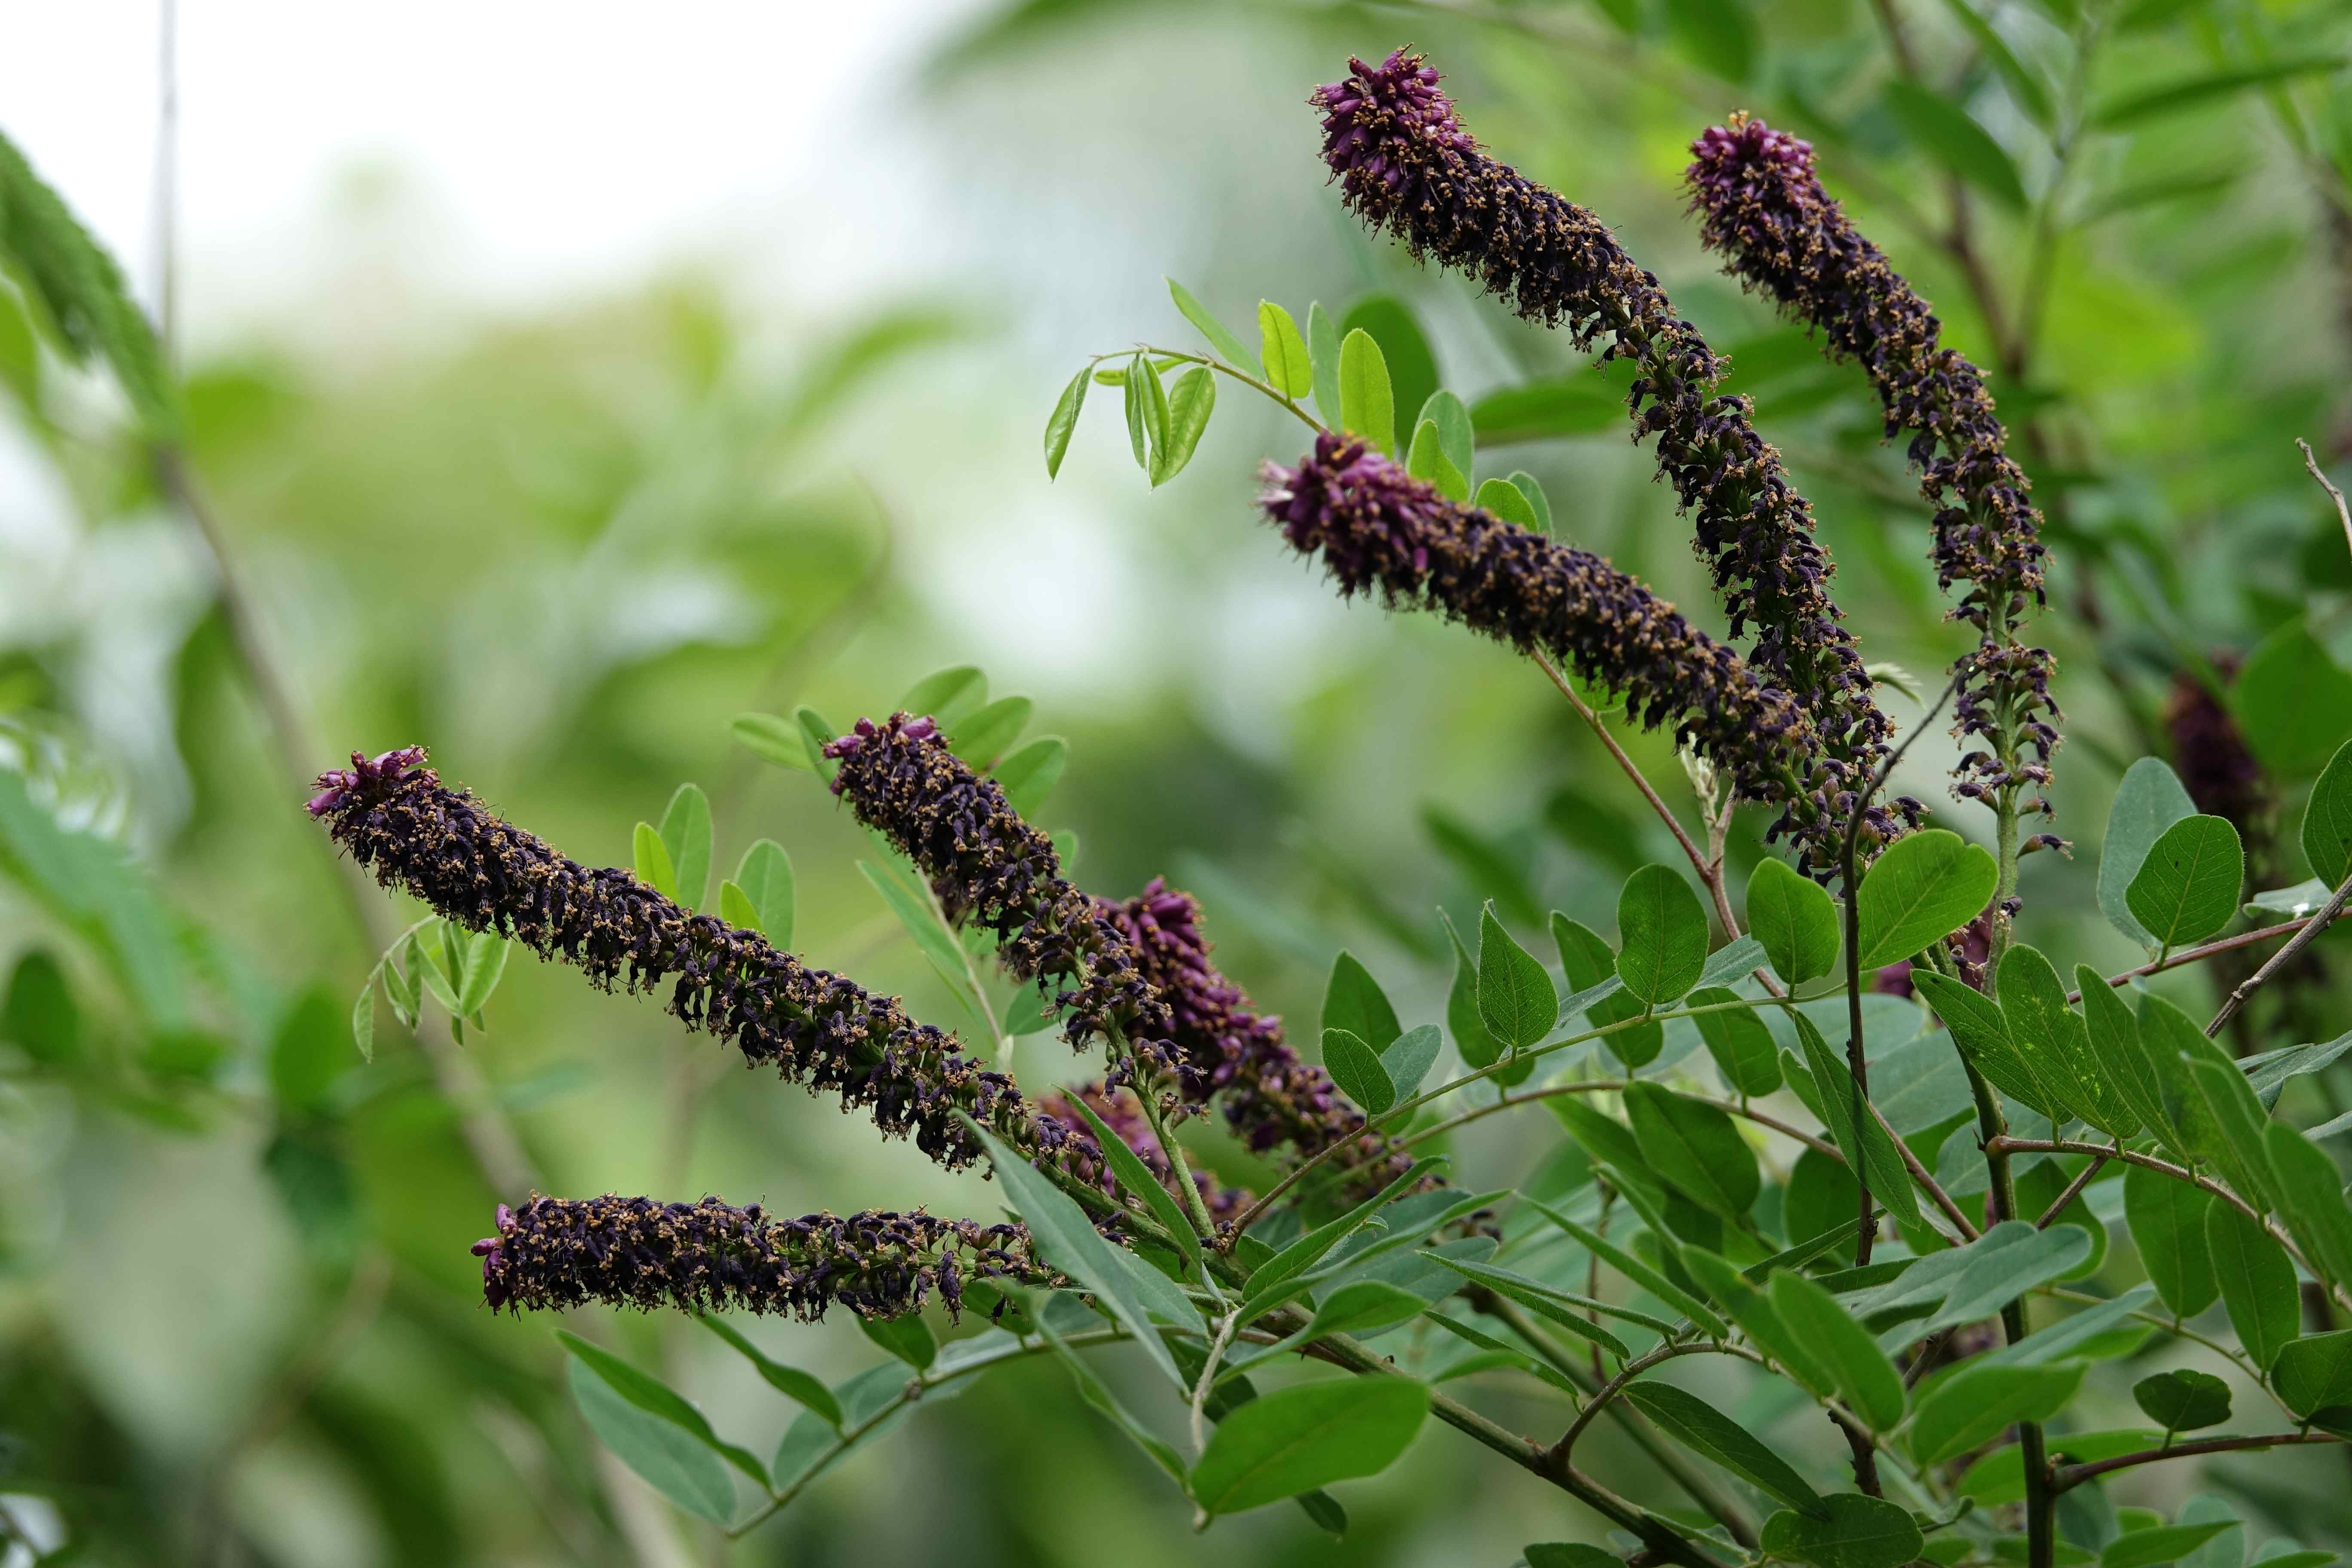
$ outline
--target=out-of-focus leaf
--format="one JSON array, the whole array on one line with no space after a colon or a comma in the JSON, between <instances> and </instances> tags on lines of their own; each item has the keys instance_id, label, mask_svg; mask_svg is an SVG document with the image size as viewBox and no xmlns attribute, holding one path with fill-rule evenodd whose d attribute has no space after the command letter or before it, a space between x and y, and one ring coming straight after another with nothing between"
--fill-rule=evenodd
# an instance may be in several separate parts
<instances>
[{"instance_id":1,"label":"out-of-focus leaf","mask_svg":"<svg viewBox=\"0 0 2352 1568\"><path fill-rule=\"evenodd\" d=\"M556 1335L576 1362L630 1405L691 1435L698 1443L764 1488L769 1480L765 1467L751 1453L719 1438L699 1409L656 1378L619 1357L562 1329Z\"/></svg>"},{"instance_id":2,"label":"out-of-focus leaf","mask_svg":"<svg viewBox=\"0 0 2352 1568\"><path fill-rule=\"evenodd\" d=\"M1378 345L1370 334L1358 328L1349 331L1341 345L1339 394L1341 405L1341 427L1364 438L1381 451L1392 457L1397 453L1394 403L1389 373Z\"/></svg>"},{"instance_id":3,"label":"out-of-focus leaf","mask_svg":"<svg viewBox=\"0 0 2352 1568\"><path fill-rule=\"evenodd\" d=\"M62 828L51 815L33 801L22 773L0 767L0 871L101 953L153 1025L174 1028L185 1021L187 974L183 951L173 936L171 916L148 878L113 844L91 832Z\"/></svg>"},{"instance_id":4,"label":"out-of-focus leaf","mask_svg":"<svg viewBox=\"0 0 2352 1568\"><path fill-rule=\"evenodd\" d=\"M1420 406L1416 417L1416 427L1424 421L1435 426L1440 447L1448 462L1467 480L1474 476L1475 431L1472 417L1460 398L1450 391L1441 389L1432 393Z\"/></svg>"},{"instance_id":5,"label":"out-of-focus leaf","mask_svg":"<svg viewBox=\"0 0 2352 1568\"><path fill-rule=\"evenodd\" d=\"M1270 384L1294 401L1303 400L1312 392L1314 384L1312 358L1308 347L1294 319L1284 307L1270 300L1261 300L1258 310L1261 342L1259 360Z\"/></svg>"},{"instance_id":6,"label":"out-of-focus leaf","mask_svg":"<svg viewBox=\"0 0 2352 1568\"><path fill-rule=\"evenodd\" d=\"M952 751L978 768L985 768L1005 752L1024 729L1034 710L1034 701L1025 696L1001 698L971 712L957 725L950 737Z\"/></svg>"},{"instance_id":7,"label":"out-of-focus leaf","mask_svg":"<svg viewBox=\"0 0 2352 1568\"><path fill-rule=\"evenodd\" d=\"M1728 82L1742 85L1750 79L1763 42L1757 23L1742 0L1665 0L1664 14L1669 34L1685 56L1701 68Z\"/></svg>"},{"instance_id":8,"label":"out-of-focus leaf","mask_svg":"<svg viewBox=\"0 0 2352 1568\"><path fill-rule=\"evenodd\" d=\"M772 713L738 713L727 728L728 733L735 737L736 743L781 767L796 768L806 774L817 771L809 760L808 747L801 740L800 727L788 719L780 719Z\"/></svg>"},{"instance_id":9,"label":"out-of-focus leaf","mask_svg":"<svg viewBox=\"0 0 2352 1568\"><path fill-rule=\"evenodd\" d=\"M2008 153L1964 109L1921 84L1904 78L1890 81L1884 91L1886 108L1911 141L1937 161L2012 211L2022 211L2029 202L2021 176Z\"/></svg>"},{"instance_id":10,"label":"out-of-focus leaf","mask_svg":"<svg viewBox=\"0 0 2352 1568\"><path fill-rule=\"evenodd\" d=\"M1252 357L1237 335L1233 332L1180 283L1171 278L1165 279L1173 300L1181 313L1199 331L1225 363L1238 369L1246 370L1252 363Z\"/></svg>"},{"instance_id":11,"label":"out-of-focus leaf","mask_svg":"<svg viewBox=\"0 0 2352 1568\"><path fill-rule=\"evenodd\" d=\"M295 1110L317 1110L326 1104L331 1089L351 1065L342 1039L343 1009L329 994L315 986L304 989L287 1009L272 1037L268 1064L271 1091L281 1105Z\"/></svg>"},{"instance_id":12,"label":"out-of-focus leaf","mask_svg":"<svg viewBox=\"0 0 2352 1568\"><path fill-rule=\"evenodd\" d=\"M1110 1420L1172 1478L1181 1483L1186 1474L1181 1458L1172 1447L1139 1422L1056 1333L1042 1317L1037 1327L1076 1384L1083 1401Z\"/></svg>"},{"instance_id":13,"label":"out-of-focus leaf","mask_svg":"<svg viewBox=\"0 0 2352 1568\"><path fill-rule=\"evenodd\" d=\"M1433 846L1456 867L1472 890L1498 903L1510 919L1531 924L1542 919L1542 910L1528 881L1520 857L1516 857L1442 806L1431 803L1423 805L1420 819Z\"/></svg>"},{"instance_id":14,"label":"out-of-focus leaf","mask_svg":"<svg viewBox=\"0 0 2352 1568\"><path fill-rule=\"evenodd\" d=\"M2229 693L2230 703L2249 745L2266 766L2282 774L2301 775L2323 767L2352 731L2352 674L2344 670L2299 621L2275 630L2249 657Z\"/></svg>"},{"instance_id":15,"label":"out-of-focus leaf","mask_svg":"<svg viewBox=\"0 0 2352 1568\"><path fill-rule=\"evenodd\" d=\"M1044 454L1050 481L1056 478L1079 420L1091 379L1091 367L1078 371L1066 385L1057 400L1044 434Z\"/></svg>"},{"instance_id":16,"label":"out-of-focus leaf","mask_svg":"<svg viewBox=\"0 0 2352 1568\"><path fill-rule=\"evenodd\" d=\"M1478 446L1495 447L1614 429L1625 421L1626 411L1620 395L1608 384L1592 375L1585 374L1530 382L1486 394L1470 407Z\"/></svg>"},{"instance_id":17,"label":"out-of-focus leaf","mask_svg":"<svg viewBox=\"0 0 2352 1568\"><path fill-rule=\"evenodd\" d=\"M2152 1568L2158 1564L2175 1563L2226 1530L2238 1527L2234 1519L2171 1525L2126 1532L2106 1545L2100 1553L2099 1568ZM2222 1385L2225 1414L2227 1395L2226 1385ZM2218 1384L2219 1379L2208 1379Z\"/></svg>"},{"instance_id":18,"label":"out-of-focus leaf","mask_svg":"<svg viewBox=\"0 0 2352 1568\"><path fill-rule=\"evenodd\" d=\"M943 668L927 675L906 691L895 705L897 710L912 715L931 717L941 729L950 730L987 701L988 683L984 671L975 665L963 665Z\"/></svg>"},{"instance_id":19,"label":"out-of-focus leaf","mask_svg":"<svg viewBox=\"0 0 2352 1568\"><path fill-rule=\"evenodd\" d=\"M67 356L79 364L101 357L151 435L167 438L178 430L178 395L150 323L132 299L113 258L76 218L58 193L39 178L15 143L0 134L0 258L28 287Z\"/></svg>"},{"instance_id":20,"label":"out-of-focus leaf","mask_svg":"<svg viewBox=\"0 0 2352 1568\"><path fill-rule=\"evenodd\" d=\"M2176 822L2156 841L2126 890L2126 901L2135 918L2163 947L2192 944L2218 931L2235 914L2244 870L2244 853L2235 826L2225 817L2199 815Z\"/></svg>"},{"instance_id":21,"label":"out-of-focus leaf","mask_svg":"<svg viewBox=\"0 0 2352 1568\"><path fill-rule=\"evenodd\" d=\"M2158 119L2211 106L2245 91L2306 75L2334 72L2350 62L2340 53L2296 57L2256 65L2186 77L2116 95L2092 109L2088 122L2096 129L2113 131L2134 129Z\"/></svg>"},{"instance_id":22,"label":"out-of-focus leaf","mask_svg":"<svg viewBox=\"0 0 2352 1568\"><path fill-rule=\"evenodd\" d=\"M2021 110L2046 132L2054 126L2054 110L2049 85L2039 73L2021 60L1997 28L1968 0L1946 0L1948 7L1991 64Z\"/></svg>"},{"instance_id":23,"label":"out-of-focus leaf","mask_svg":"<svg viewBox=\"0 0 2352 1568\"><path fill-rule=\"evenodd\" d=\"M0 1037L17 1046L35 1060L49 1067L64 1067L79 1060L83 1051L80 1013L60 966L50 953L37 947L24 953L11 973L5 998L0 1004ZM362 1004L372 1004L372 994L362 994Z\"/></svg>"},{"instance_id":24,"label":"out-of-focus leaf","mask_svg":"<svg viewBox=\"0 0 2352 1568\"><path fill-rule=\"evenodd\" d=\"M1050 795L1067 763L1068 744L1059 737L1047 735L1024 745L997 765L992 775L1003 789L1014 811L1026 817L1034 815Z\"/></svg>"},{"instance_id":25,"label":"out-of-focus leaf","mask_svg":"<svg viewBox=\"0 0 2352 1568\"><path fill-rule=\"evenodd\" d=\"M1349 307L1339 325L1343 337L1356 331L1365 331L1378 347L1392 390L1392 407L1400 423L1409 413L1415 416L1439 387L1440 378L1433 353L1412 311L1401 300L1386 294L1360 298ZM1401 449L1392 443L1388 449L1394 455Z\"/></svg>"}]
</instances>

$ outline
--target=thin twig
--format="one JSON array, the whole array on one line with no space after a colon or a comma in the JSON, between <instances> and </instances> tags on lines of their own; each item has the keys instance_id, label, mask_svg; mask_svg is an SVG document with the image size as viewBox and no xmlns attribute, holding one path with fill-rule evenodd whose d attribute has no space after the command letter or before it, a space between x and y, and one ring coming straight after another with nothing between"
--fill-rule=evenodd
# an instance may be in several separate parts
<instances>
[{"instance_id":1,"label":"thin twig","mask_svg":"<svg viewBox=\"0 0 2352 1568\"><path fill-rule=\"evenodd\" d=\"M2168 1445L2161 1448L2139 1451L2099 1461L2061 1468L2053 1473L2053 1489L2059 1492L2113 1471L2167 1459L2219 1453L2263 1449L2289 1445L2341 1443L2346 1440L2332 1434L2307 1431L2248 1436L2224 1436Z\"/></svg>"},{"instance_id":2,"label":"thin twig","mask_svg":"<svg viewBox=\"0 0 2352 1568\"><path fill-rule=\"evenodd\" d=\"M2161 959L2107 977L2104 983L2111 988L2120 987L2131 980L2193 963L2220 953L2270 941L2301 931L2312 917L2301 917L2168 955ZM2083 994L2078 990L2068 994L2069 1005L2080 1003Z\"/></svg>"},{"instance_id":3,"label":"thin twig","mask_svg":"<svg viewBox=\"0 0 2352 1568\"><path fill-rule=\"evenodd\" d=\"M2348 507L2344 492L2328 479L2317 463L2312 448L2306 441L2298 437L2296 443L2303 454L2307 471L2326 493L2332 501L2347 535L2347 546L2352 546L2352 507Z\"/></svg>"},{"instance_id":4,"label":"thin twig","mask_svg":"<svg viewBox=\"0 0 2352 1568\"><path fill-rule=\"evenodd\" d=\"M2061 1193L2035 1222L2035 1229L2046 1229L2096 1176L2107 1162L2108 1154L2102 1153L2092 1160L2085 1167Z\"/></svg>"},{"instance_id":5,"label":"thin twig","mask_svg":"<svg viewBox=\"0 0 2352 1568\"><path fill-rule=\"evenodd\" d=\"M2343 911L2348 898L2352 898L2352 877L2348 877L2311 917L2293 938L2248 979L2232 991L2204 1032L2209 1039L2215 1037L2263 984L2319 935Z\"/></svg>"}]
</instances>

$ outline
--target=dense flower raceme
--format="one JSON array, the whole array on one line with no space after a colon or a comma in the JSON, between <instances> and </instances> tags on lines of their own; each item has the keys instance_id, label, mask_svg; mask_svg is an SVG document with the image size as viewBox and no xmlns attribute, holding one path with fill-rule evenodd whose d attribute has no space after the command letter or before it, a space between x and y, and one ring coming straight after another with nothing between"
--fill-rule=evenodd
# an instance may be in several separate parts
<instances>
[{"instance_id":1,"label":"dense flower raceme","mask_svg":"<svg viewBox=\"0 0 2352 1568\"><path fill-rule=\"evenodd\" d=\"M879 724L865 719L825 749L841 764L831 785L864 824L890 839L924 874L951 922L975 920L998 935L998 962L1014 977L1044 985L1066 978L1076 983L1055 996L1074 1045L1098 1036L1115 1037L1152 1067L1180 1069L1167 1005L1138 972L1129 946L1099 915L1091 899L1063 876L1051 838L1022 819L995 781L978 773L952 752L932 718L899 713ZM1124 1081L1124 1064L1114 1064L1112 1082Z\"/></svg>"},{"instance_id":2,"label":"dense flower raceme","mask_svg":"<svg viewBox=\"0 0 2352 1568\"><path fill-rule=\"evenodd\" d=\"M1860 363L1885 405L1887 435L1912 431L1907 456L1923 471L1922 492L1937 509L1932 555L1944 587L1964 579L1971 586L1954 614L1978 627L1983 644L1962 660L1964 679L1958 712L1961 732L1990 741L2000 754L1975 752L1965 763L1958 793L1966 796L2047 787L2049 753L2057 742L2047 652L2017 645L2013 631L2042 594L2044 550L2026 475L2005 452L2006 436L1979 368L1940 342L1940 323L1925 302L1819 184L1810 143L1737 114L1694 142L1688 182L1706 245L1725 254L1729 270L1823 332L1831 353Z\"/></svg>"},{"instance_id":3,"label":"dense flower raceme","mask_svg":"<svg viewBox=\"0 0 2352 1568\"><path fill-rule=\"evenodd\" d=\"M1713 393L1727 365L1674 310L1654 275L1635 265L1596 216L1481 153L1422 57L1399 51L1375 68L1352 58L1348 79L1318 89L1310 100L1324 112L1325 156L1351 210L1441 263L1472 273L1526 318L1569 326L1580 346L1605 335L1604 358L1629 357L1639 369L1631 395L1637 436L1657 434L1659 465L1696 519L1697 542L1725 595L1735 637L1752 621L1759 634L1748 662L1766 679L1783 686L1811 718L1834 785L1865 777L1883 752L1892 727L1873 699L1872 683L1827 588L1832 567L1814 538L1809 504L1790 486L1776 452L1756 434L1748 400ZM1884 816L1871 825L1881 838L1895 827Z\"/></svg>"},{"instance_id":4,"label":"dense flower raceme","mask_svg":"<svg viewBox=\"0 0 2352 1568\"><path fill-rule=\"evenodd\" d=\"M868 992L844 977L807 966L753 933L689 911L617 868L587 868L492 814L469 794L444 788L420 747L408 747L321 775L309 811L383 884L408 890L446 918L470 931L496 930L547 958L560 957L583 968L595 983L645 992L675 976L667 1008L682 1020L736 1045L750 1061L773 1063L786 1079L840 1095L845 1110L868 1109L886 1134L911 1135L926 1153L951 1167L971 1163L982 1151L955 1118L960 1110L1035 1158L1057 1155L1066 1132L1059 1124L1033 1115L1011 1080L966 1057L952 1035L913 1020L898 999Z\"/></svg>"},{"instance_id":5,"label":"dense flower raceme","mask_svg":"<svg viewBox=\"0 0 2352 1568\"><path fill-rule=\"evenodd\" d=\"M1822 873L1834 867L1853 793L1839 787L1843 774L1822 756L1818 731L1790 694L1764 681L1732 650L1695 628L1669 605L1603 560L1449 499L1353 437L1324 434L1295 470L1268 464L1260 505L1294 548L1322 561L1345 595L1378 590L1391 605L1431 607L1520 649L1546 651L1586 679L1624 692L1630 715L1647 727L1671 723L1678 738L1732 778L1739 795L1783 808L1769 836L1791 832L1801 847L1801 867ZM1872 810L1880 837L1892 837L1896 816L1915 817L1918 804L1906 798Z\"/></svg>"},{"instance_id":6,"label":"dense flower raceme","mask_svg":"<svg viewBox=\"0 0 2352 1568\"><path fill-rule=\"evenodd\" d=\"M952 1314L961 1310L966 1284L976 1278L1043 1284L1054 1278L1035 1258L1026 1231L1019 1226L939 1218L923 1212L866 1211L841 1217L824 1212L780 1221L755 1205L738 1209L709 1196L691 1205L609 1194L578 1201L534 1195L520 1211L499 1205L494 1234L473 1246L482 1261L484 1297L492 1309L564 1310L593 1302L646 1310L747 1310L817 1321L835 1302L867 1319L888 1319L917 1311L935 1289Z\"/></svg>"},{"instance_id":7,"label":"dense flower raceme","mask_svg":"<svg viewBox=\"0 0 2352 1568\"><path fill-rule=\"evenodd\" d=\"M1245 994L1212 964L1196 900L1156 879L1139 895L1124 902L1098 901L1098 908L1118 928L1137 955L1141 972L1173 1010L1175 1041L1192 1070L1185 1080L1221 1108L1231 1130L1252 1152L1293 1163L1315 1157L1338 1142L1355 1144L1334 1162L1353 1174L1353 1184L1377 1188L1409 1169L1412 1157L1388 1137L1370 1131L1363 1116L1347 1102L1323 1068L1306 1062L1286 1042L1280 1018L1253 1013Z\"/></svg>"}]
</instances>

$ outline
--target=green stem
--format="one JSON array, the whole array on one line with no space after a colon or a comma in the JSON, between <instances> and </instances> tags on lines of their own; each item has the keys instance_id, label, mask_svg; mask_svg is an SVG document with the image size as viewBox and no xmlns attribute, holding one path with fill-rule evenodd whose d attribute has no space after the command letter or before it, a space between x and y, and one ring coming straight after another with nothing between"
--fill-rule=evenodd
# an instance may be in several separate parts
<instances>
[{"instance_id":1,"label":"green stem","mask_svg":"<svg viewBox=\"0 0 2352 1568\"><path fill-rule=\"evenodd\" d=\"M2019 1439L2024 1480L2029 1568L2054 1568L2054 1491L2053 1488L2042 1426L2036 1421L2019 1425ZM2004 1222L2018 1218L2016 1195L2006 1140L2006 1121L1997 1091L1964 1056L1962 1059L1975 1101L1990 1180L1990 1198L1995 1220ZM2005 1305L2000 1312L2006 1342L2013 1346L2028 1336L2022 1298Z\"/></svg>"}]
</instances>

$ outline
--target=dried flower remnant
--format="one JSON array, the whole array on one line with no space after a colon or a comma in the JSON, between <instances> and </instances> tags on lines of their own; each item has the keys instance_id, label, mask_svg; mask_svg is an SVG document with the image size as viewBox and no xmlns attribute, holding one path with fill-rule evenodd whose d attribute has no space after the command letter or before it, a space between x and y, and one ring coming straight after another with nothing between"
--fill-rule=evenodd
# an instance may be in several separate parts
<instances>
[{"instance_id":1,"label":"dried flower remnant","mask_svg":"<svg viewBox=\"0 0 2352 1568\"><path fill-rule=\"evenodd\" d=\"M952 1314L961 1311L966 1284L975 1278L1045 1284L1054 1276L1036 1260L1024 1227L935 1217L924 1212L865 1211L842 1217L824 1213L778 1221L756 1205L738 1209L710 1196L691 1205L609 1194L574 1201L534 1195L519 1212L499 1205L495 1232L471 1248L482 1259L484 1299L492 1309L562 1310L593 1302L647 1310L667 1307L688 1311L748 1310L818 1321L836 1303L868 1320L914 1313L935 1289Z\"/></svg>"},{"instance_id":2,"label":"dried flower remnant","mask_svg":"<svg viewBox=\"0 0 2352 1568\"><path fill-rule=\"evenodd\" d=\"M1295 470L1267 465L1260 506L1296 550L1320 557L1345 595L1377 590L1391 606L1429 607L1522 651L1545 651L1585 678L1624 692L1629 714L1646 728L1663 724L1731 780L1740 798L1778 805L1782 812L1768 837L1792 834L1801 847L1800 867L1824 874L1837 863L1851 792L1841 787L1844 773L1822 756L1819 733L1797 702L1634 580L1595 557L1447 498L1356 439L1326 433ZM1892 837L1897 817L1915 815L1918 803L1904 799L1871 809L1880 837Z\"/></svg>"},{"instance_id":3,"label":"dried flower remnant","mask_svg":"<svg viewBox=\"0 0 2352 1568\"><path fill-rule=\"evenodd\" d=\"M1911 430L1908 458L1922 472L1922 493L1937 510L1932 553L1941 585L1971 584L1953 614L1977 628L1981 644L1958 662L1964 679L1956 710L1959 733L1990 745L1963 757L1955 794L1990 802L2006 816L2030 789L2024 808L2048 814L2049 757L2057 743L2059 714L2050 694L2051 656L2018 641L2016 628L2042 599L2044 548L2025 474L2005 452L2006 436L1978 367L1940 342L1940 323L1927 305L1821 186L1809 143L1741 114L1695 141L1688 182L1706 245L1725 254L1727 269L1824 333L1830 353L1860 363L1882 399L1888 437Z\"/></svg>"},{"instance_id":4,"label":"dried flower remnant","mask_svg":"<svg viewBox=\"0 0 2352 1568\"><path fill-rule=\"evenodd\" d=\"M683 1021L735 1045L751 1063L772 1063L784 1078L840 1097L845 1110L868 1110L886 1135L911 1135L924 1152L953 1169L972 1163L982 1150L955 1119L960 1110L1029 1153L1051 1153L1057 1129L1034 1122L1013 1082L966 1057L953 1035L915 1021L901 1004L777 950L758 934L686 910L618 868L587 868L498 816L469 794L443 787L421 747L409 747L323 774L308 809L382 885L409 891L447 920L469 931L498 931L544 957L575 963L601 986L646 992L674 977L667 1007Z\"/></svg>"},{"instance_id":5,"label":"dried flower remnant","mask_svg":"<svg viewBox=\"0 0 2352 1568\"><path fill-rule=\"evenodd\" d=\"M974 919L999 937L998 962L1024 982L1076 981L1053 1000L1067 1017L1070 1040L1079 1046L1098 1036L1122 1041L1138 1057L1159 1069L1177 1067L1167 1006L1138 973L1126 943L1099 917L1090 898L1063 876L1050 837L1021 818L994 780L979 774L951 751L931 718L898 713L879 724L864 718L825 750L842 763L831 785L864 824L896 844L926 876L951 923ZM1123 1064L1113 1067L1114 1081L1125 1078Z\"/></svg>"},{"instance_id":6,"label":"dried flower remnant","mask_svg":"<svg viewBox=\"0 0 2352 1568\"><path fill-rule=\"evenodd\" d=\"M1752 621L1759 634L1747 659L1762 679L1783 687L1813 720L1828 784L1822 794L1832 809L1874 769L1893 731L1827 588L1833 568L1815 539L1809 504L1789 483L1777 452L1754 431L1748 400L1713 393L1728 365L1675 313L1654 275L1635 265L1596 216L1481 153L1423 58L1399 50L1375 68L1351 58L1348 79L1318 88L1309 100L1324 113L1324 155L1351 211L1408 243L1414 254L1470 273L1527 319L1568 327L1580 347L1606 336L1602 358L1628 357L1638 368L1630 400L1637 437L1655 433L1660 467L1696 519L1697 544L1724 595L1735 637ZM1900 830L1891 815L1873 814L1864 849ZM1817 867L1835 863L1836 856L1815 854Z\"/></svg>"}]
</instances>

